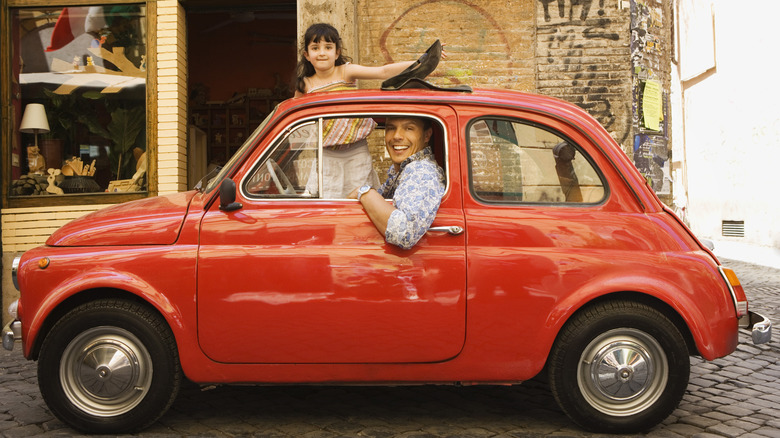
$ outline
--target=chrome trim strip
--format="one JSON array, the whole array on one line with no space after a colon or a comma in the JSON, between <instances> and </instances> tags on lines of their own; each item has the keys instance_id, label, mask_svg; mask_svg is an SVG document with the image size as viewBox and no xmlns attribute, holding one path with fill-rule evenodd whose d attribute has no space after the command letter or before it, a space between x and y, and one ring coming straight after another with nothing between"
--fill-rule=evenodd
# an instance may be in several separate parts
<instances>
[{"instance_id":1,"label":"chrome trim strip","mask_svg":"<svg viewBox=\"0 0 780 438\"><path fill-rule=\"evenodd\" d=\"M727 276L724 270L724 265L719 265L717 267L722 279L725 283L731 295L732 300L734 305L735 311L738 317L743 318L748 315L739 316L740 307L739 302L737 299L736 293Z\"/></svg>"},{"instance_id":2,"label":"chrome trim strip","mask_svg":"<svg viewBox=\"0 0 780 438\"><path fill-rule=\"evenodd\" d=\"M17 272L19 267L21 256L22 255L16 255L13 260L12 265L12 278L14 286L18 291L19 289L19 285L18 281Z\"/></svg>"}]
</instances>

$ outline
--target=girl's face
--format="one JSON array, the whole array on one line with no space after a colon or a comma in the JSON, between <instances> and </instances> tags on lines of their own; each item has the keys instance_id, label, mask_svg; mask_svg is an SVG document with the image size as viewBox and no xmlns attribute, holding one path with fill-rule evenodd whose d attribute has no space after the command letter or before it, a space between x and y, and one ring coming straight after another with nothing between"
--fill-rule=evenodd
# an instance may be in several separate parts
<instances>
[{"instance_id":1,"label":"girl's face","mask_svg":"<svg viewBox=\"0 0 780 438\"><path fill-rule=\"evenodd\" d=\"M340 55L340 51L335 43L326 41L324 38L317 41L312 41L306 48L304 55L307 60L312 64L317 71L327 70L334 67L336 61Z\"/></svg>"}]
</instances>

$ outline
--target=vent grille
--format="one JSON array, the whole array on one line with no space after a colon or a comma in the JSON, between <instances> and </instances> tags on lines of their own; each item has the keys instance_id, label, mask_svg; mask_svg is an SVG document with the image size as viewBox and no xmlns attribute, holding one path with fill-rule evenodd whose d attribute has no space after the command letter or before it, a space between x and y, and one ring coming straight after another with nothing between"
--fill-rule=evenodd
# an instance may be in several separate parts
<instances>
[{"instance_id":1,"label":"vent grille","mask_svg":"<svg viewBox=\"0 0 780 438\"><path fill-rule=\"evenodd\" d=\"M723 220L722 223L722 236L727 237L744 237L744 232L745 228L744 224L744 220L739 221L727 220Z\"/></svg>"}]
</instances>

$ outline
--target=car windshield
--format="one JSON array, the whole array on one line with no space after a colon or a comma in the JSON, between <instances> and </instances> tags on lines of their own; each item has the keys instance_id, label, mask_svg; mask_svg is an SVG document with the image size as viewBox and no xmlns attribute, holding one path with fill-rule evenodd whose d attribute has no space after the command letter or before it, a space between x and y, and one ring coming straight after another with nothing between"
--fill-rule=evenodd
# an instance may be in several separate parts
<instances>
[{"instance_id":1,"label":"car windshield","mask_svg":"<svg viewBox=\"0 0 780 438\"><path fill-rule=\"evenodd\" d=\"M213 173L208 174L197 185L201 187L205 187L204 191L208 193L215 189L230 171L231 172L238 161L247 151L250 147L256 143L256 139L265 128L276 112L277 108L276 106L263 121L247 139L243 144L233 155L229 160L219 171L215 176Z\"/></svg>"}]
</instances>

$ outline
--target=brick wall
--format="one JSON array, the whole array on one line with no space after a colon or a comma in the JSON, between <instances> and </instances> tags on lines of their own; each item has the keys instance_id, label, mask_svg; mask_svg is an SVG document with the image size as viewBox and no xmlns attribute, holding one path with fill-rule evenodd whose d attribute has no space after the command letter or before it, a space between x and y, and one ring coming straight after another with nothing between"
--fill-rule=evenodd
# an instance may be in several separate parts
<instances>
[{"instance_id":1,"label":"brick wall","mask_svg":"<svg viewBox=\"0 0 780 438\"><path fill-rule=\"evenodd\" d=\"M530 0L510 0L506 1L484 0L463 1L453 0L357 0L358 32L360 47L358 56L352 55L356 62L366 65L381 65L386 63L417 59L422 52L438 38L445 46L446 57L429 80L440 85L453 84L466 84L475 86L509 88L527 91L534 90L534 41L533 37L534 3ZM367 81L360 86L377 87L378 83Z\"/></svg>"},{"instance_id":2,"label":"brick wall","mask_svg":"<svg viewBox=\"0 0 780 438\"><path fill-rule=\"evenodd\" d=\"M187 107L185 15L183 8L177 0L162 0L157 2L157 80L158 94L157 117L158 142L157 159L158 194L174 193L187 190Z\"/></svg>"},{"instance_id":3,"label":"brick wall","mask_svg":"<svg viewBox=\"0 0 780 438\"><path fill-rule=\"evenodd\" d=\"M632 132L632 103L631 99L632 81L630 49L629 43L630 7L621 8L621 1L602 2L565 0L561 2L550 0L535 1L537 18L536 45L536 89L538 93L554 96L576 104L598 119L626 151L630 152Z\"/></svg>"},{"instance_id":4,"label":"brick wall","mask_svg":"<svg viewBox=\"0 0 780 438\"><path fill-rule=\"evenodd\" d=\"M359 63L376 66L388 62L414 59L435 39L441 39L448 55L431 78L432 82L440 84L464 83L472 86L510 88L554 96L575 103L596 117L627 150L631 149L632 127L630 24L631 18L629 2L613 1L608 2L567 0L460 1L456 0L400 1L393 0L358 0L360 49ZM372 82L363 86L378 86Z\"/></svg>"},{"instance_id":5,"label":"brick wall","mask_svg":"<svg viewBox=\"0 0 780 438\"><path fill-rule=\"evenodd\" d=\"M415 59L437 38L443 42L448 56L429 80L440 85L465 84L477 87L509 88L553 96L576 104L594 116L633 160L635 150L639 150L634 163L653 180L656 190L669 190L660 183L668 180L664 164L669 158L668 116L662 123L664 132L648 133L640 121L642 104L639 99L645 80L650 79L659 82L667 101L670 84L671 8L669 0L513 0L502 2L487 0L357 0L359 56L353 56L356 62L368 65ZM364 81L362 87L378 87L378 81Z\"/></svg>"}]
</instances>

